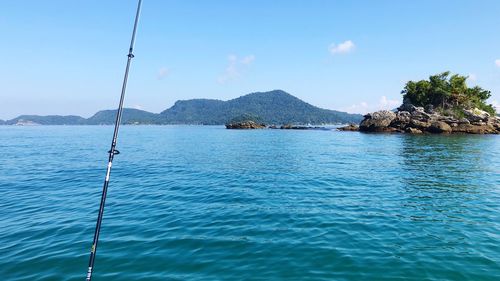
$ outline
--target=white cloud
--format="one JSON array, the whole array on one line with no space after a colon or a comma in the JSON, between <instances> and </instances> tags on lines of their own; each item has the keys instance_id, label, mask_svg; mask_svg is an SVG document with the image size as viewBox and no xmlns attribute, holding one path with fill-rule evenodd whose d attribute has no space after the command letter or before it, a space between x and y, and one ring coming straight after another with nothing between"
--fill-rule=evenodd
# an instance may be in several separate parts
<instances>
[{"instance_id":1,"label":"white cloud","mask_svg":"<svg viewBox=\"0 0 500 281\"><path fill-rule=\"evenodd\" d=\"M347 112L352 113L361 113L363 114L380 110L391 110L401 105L401 100L387 98L386 96L381 96L377 103L370 104L365 101L362 102L358 104L354 104L348 107L343 109Z\"/></svg>"},{"instance_id":2,"label":"white cloud","mask_svg":"<svg viewBox=\"0 0 500 281\"><path fill-rule=\"evenodd\" d=\"M358 104L354 104L348 107L341 109L349 113L366 113L369 111L368 108L368 103L366 102L362 102Z\"/></svg>"},{"instance_id":3,"label":"white cloud","mask_svg":"<svg viewBox=\"0 0 500 281\"><path fill-rule=\"evenodd\" d=\"M249 55L241 59L241 63L244 65L248 65L252 63L255 59L255 56L253 55Z\"/></svg>"},{"instance_id":4,"label":"white cloud","mask_svg":"<svg viewBox=\"0 0 500 281\"><path fill-rule=\"evenodd\" d=\"M133 105L132 108L140 110L144 110L144 109L141 105L135 104L137 105Z\"/></svg>"},{"instance_id":5,"label":"white cloud","mask_svg":"<svg viewBox=\"0 0 500 281\"><path fill-rule=\"evenodd\" d=\"M161 67L158 71L157 75L157 79L160 80L161 80L168 76L170 72L170 70L169 69L165 67Z\"/></svg>"},{"instance_id":6,"label":"white cloud","mask_svg":"<svg viewBox=\"0 0 500 281\"><path fill-rule=\"evenodd\" d=\"M220 75L217 80L219 84L223 84L231 80L233 80L239 77L242 70L242 69L247 67L252 64L255 60L255 56L253 55L248 55L242 58L237 58L239 57L233 54L229 54L227 58L228 60L228 64L223 74Z\"/></svg>"},{"instance_id":7,"label":"white cloud","mask_svg":"<svg viewBox=\"0 0 500 281\"><path fill-rule=\"evenodd\" d=\"M496 59L495 61L495 65L498 67L500 67L500 59Z\"/></svg>"},{"instance_id":8,"label":"white cloud","mask_svg":"<svg viewBox=\"0 0 500 281\"><path fill-rule=\"evenodd\" d=\"M477 75L472 73L468 75L468 80L472 82L476 82L477 80Z\"/></svg>"},{"instance_id":9,"label":"white cloud","mask_svg":"<svg viewBox=\"0 0 500 281\"><path fill-rule=\"evenodd\" d=\"M400 105L401 105L401 101L394 99L389 99L385 96L382 96L379 101L379 105L380 109L387 109L391 110Z\"/></svg>"},{"instance_id":10,"label":"white cloud","mask_svg":"<svg viewBox=\"0 0 500 281\"><path fill-rule=\"evenodd\" d=\"M355 46L355 45L351 40L347 40L347 41L337 44L333 43L329 46L329 50L332 55L339 54L345 54L350 52L354 50Z\"/></svg>"}]
</instances>

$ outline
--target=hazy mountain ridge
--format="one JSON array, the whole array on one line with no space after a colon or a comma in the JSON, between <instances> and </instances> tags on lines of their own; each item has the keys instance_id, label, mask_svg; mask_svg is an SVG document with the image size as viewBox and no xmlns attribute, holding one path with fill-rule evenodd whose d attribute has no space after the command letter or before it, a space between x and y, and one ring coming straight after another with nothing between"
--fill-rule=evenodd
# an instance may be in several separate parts
<instances>
[{"instance_id":1,"label":"hazy mountain ridge","mask_svg":"<svg viewBox=\"0 0 500 281\"><path fill-rule=\"evenodd\" d=\"M155 122L159 118L159 114L157 114L141 110L129 108L124 108L122 116L121 124L160 124ZM91 117L86 120L86 124L91 125L101 125L114 124L116 117L116 110L103 110L99 111Z\"/></svg>"},{"instance_id":2,"label":"hazy mountain ridge","mask_svg":"<svg viewBox=\"0 0 500 281\"><path fill-rule=\"evenodd\" d=\"M268 92L256 92L226 101L210 99L179 100L171 107L158 114L136 109L124 108L121 124L190 124L219 125L224 124L235 117L244 114L259 116L263 122L270 124L278 124L299 123L304 124L347 123L352 122L357 123L362 119L362 115L324 109L316 107L280 90L276 90ZM116 116L116 110L102 110L87 119L72 115L67 116L51 115L47 116L29 115L22 115L11 120L3 121L5 125L104 125L114 124Z\"/></svg>"},{"instance_id":3,"label":"hazy mountain ridge","mask_svg":"<svg viewBox=\"0 0 500 281\"><path fill-rule=\"evenodd\" d=\"M29 124L38 125L81 125L85 124L87 119L79 116L73 115L62 116L58 115L49 115L45 116L33 115L22 115L13 119L5 121L4 122L5 125L13 125L17 124L24 125L31 125Z\"/></svg>"}]
</instances>

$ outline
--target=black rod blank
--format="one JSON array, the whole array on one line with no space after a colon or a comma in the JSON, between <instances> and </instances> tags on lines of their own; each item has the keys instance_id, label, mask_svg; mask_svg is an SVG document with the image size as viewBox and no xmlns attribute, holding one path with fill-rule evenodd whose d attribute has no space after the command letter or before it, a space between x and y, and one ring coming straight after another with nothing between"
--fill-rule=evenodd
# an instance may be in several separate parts
<instances>
[{"instance_id":1,"label":"black rod blank","mask_svg":"<svg viewBox=\"0 0 500 281\"><path fill-rule=\"evenodd\" d=\"M110 174L113 160L115 155L120 153L116 148L118 133L119 128L122 116L124 97L125 95L131 61L134 56L133 51L138 22L142 3L142 0L139 0L138 2L133 31L129 51L122 87L119 105L116 116L113 137L110 150L108 151L109 155L109 160L108 162L105 180L103 186L99 210L98 216L95 229L93 241L91 249L86 281L90 281L91 280L94 267L94 263L96 255L97 246L100 232L108 186L109 184Z\"/></svg>"}]
</instances>

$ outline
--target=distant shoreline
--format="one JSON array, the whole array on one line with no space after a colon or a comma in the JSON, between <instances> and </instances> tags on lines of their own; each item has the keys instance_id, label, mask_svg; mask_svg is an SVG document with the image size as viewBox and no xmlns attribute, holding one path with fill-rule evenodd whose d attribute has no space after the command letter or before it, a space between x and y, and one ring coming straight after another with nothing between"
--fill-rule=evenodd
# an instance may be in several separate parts
<instances>
[{"instance_id":1,"label":"distant shoreline","mask_svg":"<svg viewBox=\"0 0 500 281\"><path fill-rule=\"evenodd\" d=\"M124 108L121 124L155 124L159 125L168 124L193 124L214 125L225 124L237 116L248 115L256 116L267 124L327 124L358 123L363 119L362 115L320 108L307 103L292 95L281 90L275 90L266 92L256 92L241 96L227 101L208 99L179 100L171 107L159 113L154 113L142 110L130 108ZM115 124L116 110L102 110L87 119L76 115L63 116L59 115L22 115L12 119L4 121L0 120L0 125L33 125L37 124L46 125L100 125Z\"/></svg>"},{"instance_id":2,"label":"distant shoreline","mask_svg":"<svg viewBox=\"0 0 500 281\"><path fill-rule=\"evenodd\" d=\"M16 124L0 124L0 127L37 127L54 126L61 127L68 126L77 127L90 126L94 127L103 126L115 126L112 124L30 124L26 125ZM185 126L214 127L225 127L225 124L180 124L182 123L174 124L127 124L123 123L119 126ZM330 123L332 124L309 124L312 126L308 126L301 124L297 124L297 127L322 127L329 128L327 127L335 128L345 126L350 124L346 123L334 123L336 124ZM276 129L274 128L268 128L271 129Z\"/></svg>"}]
</instances>

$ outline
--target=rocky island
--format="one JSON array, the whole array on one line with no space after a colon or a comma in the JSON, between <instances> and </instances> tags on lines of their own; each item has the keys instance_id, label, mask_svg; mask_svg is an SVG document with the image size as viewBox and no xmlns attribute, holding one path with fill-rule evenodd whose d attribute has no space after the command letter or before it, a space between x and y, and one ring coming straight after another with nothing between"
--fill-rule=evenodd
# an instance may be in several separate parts
<instances>
[{"instance_id":1,"label":"rocky island","mask_svg":"<svg viewBox=\"0 0 500 281\"><path fill-rule=\"evenodd\" d=\"M426 133L458 133L481 134L496 134L500 133L500 118L496 116L492 116L487 112L478 109L464 110L466 117L460 118L444 115L434 112L425 111L423 107L416 107L410 104L408 110L401 110L408 105L404 105L395 112L385 110L367 114L359 126L357 130L367 132L401 132L417 134ZM352 126L342 127L341 130L356 130L356 126Z\"/></svg>"},{"instance_id":2,"label":"rocky island","mask_svg":"<svg viewBox=\"0 0 500 281\"><path fill-rule=\"evenodd\" d=\"M423 80L416 82L411 81L407 83L403 92L403 104L394 111L384 110L366 114L359 125L350 125L338 129L345 131L380 132L397 132L417 134L428 133L456 133L479 134L500 134L500 118L496 114L494 107L485 101L491 96L491 92L476 86L470 89L466 84L467 76L451 75L448 71L437 75L430 76L429 80Z\"/></svg>"},{"instance_id":3,"label":"rocky island","mask_svg":"<svg viewBox=\"0 0 500 281\"><path fill-rule=\"evenodd\" d=\"M266 125L261 123L257 123L253 121L249 120L245 121L237 122L233 122L226 124L225 125L227 129L261 129L266 128Z\"/></svg>"}]
</instances>

